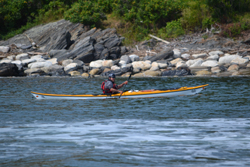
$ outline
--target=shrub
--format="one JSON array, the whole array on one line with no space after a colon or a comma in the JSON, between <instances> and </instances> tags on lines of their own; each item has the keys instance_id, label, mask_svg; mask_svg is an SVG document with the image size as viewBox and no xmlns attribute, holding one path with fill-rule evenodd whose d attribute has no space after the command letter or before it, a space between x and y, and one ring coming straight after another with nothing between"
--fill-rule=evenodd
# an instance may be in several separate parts
<instances>
[{"instance_id":1,"label":"shrub","mask_svg":"<svg viewBox=\"0 0 250 167\"><path fill-rule=\"evenodd\" d=\"M151 0L153 1L145 0L129 0L125 1L121 0L114 0L113 6L112 6L114 14L115 14L123 18L123 19L132 23L136 23L142 25L140 26L149 27L158 27L165 26L167 21L178 19L180 17L182 6L183 5L182 0Z\"/></svg>"},{"instance_id":2,"label":"shrub","mask_svg":"<svg viewBox=\"0 0 250 167\"><path fill-rule=\"evenodd\" d=\"M220 34L221 35L225 37L231 38L229 37L235 37L241 34L242 28L241 29L241 24L239 23L231 23L233 24L228 24L222 28L222 30Z\"/></svg>"},{"instance_id":3,"label":"shrub","mask_svg":"<svg viewBox=\"0 0 250 167\"><path fill-rule=\"evenodd\" d=\"M100 4L93 2L95 1L83 0L79 0L78 2L73 4L71 8L65 12L64 18L67 20L69 20L74 23L79 22L80 22L84 24L89 25L93 27L97 24L100 24L101 20L102 20L106 19L106 15L103 13L102 8L98 5Z\"/></svg>"},{"instance_id":4,"label":"shrub","mask_svg":"<svg viewBox=\"0 0 250 167\"><path fill-rule=\"evenodd\" d=\"M208 6L213 18L223 23L228 23L232 22L235 18L237 13L240 14L247 12L249 12L250 8L250 0L211 0L205 0L205 2Z\"/></svg>"},{"instance_id":5,"label":"shrub","mask_svg":"<svg viewBox=\"0 0 250 167\"><path fill-rule=\"evenodd\" d=\"M174 38L184 34L185 32L182 27L182 25L180 19L174 21L172 21L168 23L167 22L166 29L166 36L169 37L174 37Z\"/></svg>"},{"instance_id":6,"label":"shrub","mask_svg":"<svg viewBox=\"0 0 250 167\"><path fill-rule=\"evenodd\" d=\"M211 26L212 20L210 19L209 12L207 7L203 1L199 1L195 0L194 1L190 1L187 3L185 8L183 9L182 14L181 22L184 28L186 29L195 31L200 30L203 28L206 28Z\"/></svg>"},{"instance_id":7,"label":"shrub","mask_svg":"<svg viewBox=\"0 0 250 167\"><path fill-rule=\"evenodd\" d=\"M34 11L35 9L33 8L34 4L32 0L11 0L13 1L7 0L1 0L0 3L0 24L1 24L0 28L0 32L6 32L19 28L26 23L30 13Z\"/></svg>"},{"instance_id":8,"label":"shrub","mask_svg":"<svg viewBox=\"0 0 250 167\"><path fill-rule=\"evenodd\" d=\"M64 13L69 7L70 6L63 4L65 3L58 0L56 1L50 1L48 5L45 5L42 9L38 10L38 14L39 13L35 20L35 22L40 23L44 23L63 18ZM33 15L34 15L34 13L30 14Z\"/></svg>"}]
</instances>

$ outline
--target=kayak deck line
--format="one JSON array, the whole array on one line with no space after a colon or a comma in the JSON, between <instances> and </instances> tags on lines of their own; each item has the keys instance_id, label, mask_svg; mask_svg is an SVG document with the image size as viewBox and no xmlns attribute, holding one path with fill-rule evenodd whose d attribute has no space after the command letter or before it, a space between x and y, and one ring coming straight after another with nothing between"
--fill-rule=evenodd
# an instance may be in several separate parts
<instances>
[{"instance_id":1,"label":"kayak deck line","mask_svg":"<svg viewBox=\"0 0 250 167\"><path fill-rule=\"evenodd\" d=\"M199 93L199 92L207 86L209 85L207 84L204 85L197 86L191 87L182 87L174 89L158 90L144 90L128 91L124 92L121 97L126 98L132 97L133 99L133 95L135 97L141 98L139 97L155 97L168 96L169 93L169 96L180 95L190 95ZM67 99L96 99L115 98L120 97L120 93L108 95L102 94L82 94L78 95L64 94L56 94L40 93L31 91L32 94L35 98L40 99L62 99L60 98ZM199 91L195 91L196 89L200 89ZM189 93L184 93L187 91ZM191 89L191 93L190 91Z\"/></svg>"}]
</instances>

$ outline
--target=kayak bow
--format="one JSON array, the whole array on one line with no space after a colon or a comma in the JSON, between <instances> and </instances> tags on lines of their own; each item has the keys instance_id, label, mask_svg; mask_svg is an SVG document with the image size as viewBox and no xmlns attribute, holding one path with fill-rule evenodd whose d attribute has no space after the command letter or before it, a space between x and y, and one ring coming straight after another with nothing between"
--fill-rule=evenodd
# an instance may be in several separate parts
<instances>
[{"instance_id":1,"label":"kayak bow","mask_svg":"<svg viewBox=\"0 0 250 167\"><path fill-rule=\"evenodd\" d=\"M157 97L168 97L179 96L190 95L194 95L202 91L208 84L204 85L203 85L191 87L183 87L174 89L160 90L132 90L124 92L121 97L120 97L120 93L109 95L100 94L96 95L89 94L81 95L76 95L58 94L49 94L45 93L31 92L32 95L37 99L73 99L71 100L78 99L100 99L117 98L138 98Z\"/></svg>"}]
</instances>

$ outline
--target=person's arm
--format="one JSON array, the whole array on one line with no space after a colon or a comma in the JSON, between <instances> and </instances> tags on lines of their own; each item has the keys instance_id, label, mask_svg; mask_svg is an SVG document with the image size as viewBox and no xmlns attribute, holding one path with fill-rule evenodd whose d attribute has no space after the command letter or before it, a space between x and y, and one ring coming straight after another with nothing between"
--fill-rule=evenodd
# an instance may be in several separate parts
<instances>
[{"instance_id":1,"label":"person's arm","mask_svg":"<svg viewBox=\"0 0 250 167\"><path fill-rule=\"evenodd\" d=\"M117 89L119 89L124 86L124 85L128 83L128 81L126 81L121 84L117 86ZM122 92L121 90L120 94Z\"/></svg>"},{"instance_id":2,"label":"person's arm","mask_svg":"<svg viewBox=\"0 0 250 167\"><path fill-rule=\"evenodd\" d=\"M122 91L114 88L112 88L109 90L113 93L122 93Z\"/></svg>"}]
</instances>

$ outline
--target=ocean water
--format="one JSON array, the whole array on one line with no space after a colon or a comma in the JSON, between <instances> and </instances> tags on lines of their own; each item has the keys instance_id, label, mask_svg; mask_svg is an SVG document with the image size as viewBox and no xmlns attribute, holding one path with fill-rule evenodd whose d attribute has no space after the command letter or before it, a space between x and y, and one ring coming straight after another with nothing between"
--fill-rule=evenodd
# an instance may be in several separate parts
<instances>
[{"instance_id":1,"label":"ocean water","mask_svg":"<svg viewBox=\"0 0 250 167\"><path fill-rule=\"evenodd\" d=\"M218 77L148 78L131 78L126 89L151 89L155 88L164 89L185 86L194 86L208 84L210 85L199 94L192 96L181 96L169 98L117 99L95 100L37 100L32 97L30 91L49 93L80 94L92 94L101 93L101 84L104 78L93 78L89 79L66 77L40 77L34 78L29 77L25 78L0 78L0 166L102 166L188 166L250 166L250 77ZM126 80L126 78L117 78L115 82L120 83Z\"/></svg>"}]
</instances>

